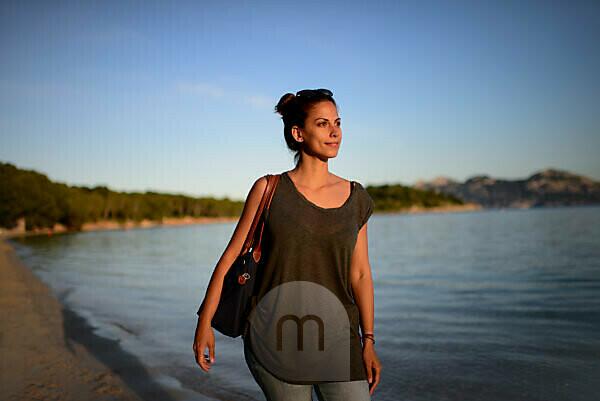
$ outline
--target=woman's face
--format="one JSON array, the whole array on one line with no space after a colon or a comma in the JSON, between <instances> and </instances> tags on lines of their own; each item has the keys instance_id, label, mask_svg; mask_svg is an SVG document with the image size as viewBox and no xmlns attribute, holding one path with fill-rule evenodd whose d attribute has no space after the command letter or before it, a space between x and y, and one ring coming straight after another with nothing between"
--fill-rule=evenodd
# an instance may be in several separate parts
<instances>
[{"instance_id":1,"label":"woman's face","mask_svg":"<svg viewBox=\"0 0 600 401\"><path fill-rule=\"evenodd\" d=\"M305 143L304 149L306 153L327 158L336 157L341 144L342 137L341 124L341 120L337 112L337 107L330 101L320 101L311 108L305 121L304 128L297 130L293 130L296 139L301 138Z\"/></svg>"}]
</instances>

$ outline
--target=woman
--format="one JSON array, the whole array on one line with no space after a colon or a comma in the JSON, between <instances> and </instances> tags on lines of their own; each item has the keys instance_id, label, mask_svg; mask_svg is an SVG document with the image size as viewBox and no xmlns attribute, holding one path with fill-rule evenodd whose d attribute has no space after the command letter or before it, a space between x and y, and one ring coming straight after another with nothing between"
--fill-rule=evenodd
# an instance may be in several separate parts
<instances>
[{"instance_id":1,"label":"woman","mask_svg":"<svg viewBox=\"0 0 600 401\"><path fill-rule=\"evenodd\" d=\"M325 88L284 94L275 108L284 121L284 137L290 150L295 152L295 169L282 173L265 217L263 237L263 253L256 285L256 297L243 338L245 359L252 374L268 400L311 400L313 387L320 400L369 401L380 380L381 365L374 348L374 311L373 288L368 254L367 221L373 211L373 200L360 183L346 180L328 171L328 160L337 156L342 140L341 123L332 92ZM253 184L232 237L213 273L199 316L193 347L197 363L207 372L215 361L214 336L210 323L218 304L224 276L240 252L267 183L266 178L262 176ZM207 347L209 356L202 355ZM357 333L360 323L362 336Z\"/></svg>"}]
</instances>

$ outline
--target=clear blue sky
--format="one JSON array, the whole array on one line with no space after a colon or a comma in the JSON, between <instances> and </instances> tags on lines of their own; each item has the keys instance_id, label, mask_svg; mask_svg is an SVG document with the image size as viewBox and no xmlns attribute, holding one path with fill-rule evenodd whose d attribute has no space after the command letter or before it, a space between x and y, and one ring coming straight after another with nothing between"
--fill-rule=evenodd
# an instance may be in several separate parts
<instances>
[{"instance_id":1,"label":"clear blue sky","mask_svg":"<svg viewBox=\"0 0 600 401\"><path fill-rule=\"evenodd\" d=\"M254 179L268 172L279 172L293 167L293 158L284 145L281 121L272 109L282 94L305 88L330 87L338 103L344 135L338 157L329 161L331 172L366 184L393 183L413 184L416 180L446 176L461 180L480 173L502 178L523 178L543 168L560 168L600 180L600 1L474 1L302 2L272 1L225 2L79 1L2 1L0 8L0 160L45 173L53 180L75 185L106 185L116 190L137 191L153 190L194 195L245 197Z\"/></svg>"}]
</instances>

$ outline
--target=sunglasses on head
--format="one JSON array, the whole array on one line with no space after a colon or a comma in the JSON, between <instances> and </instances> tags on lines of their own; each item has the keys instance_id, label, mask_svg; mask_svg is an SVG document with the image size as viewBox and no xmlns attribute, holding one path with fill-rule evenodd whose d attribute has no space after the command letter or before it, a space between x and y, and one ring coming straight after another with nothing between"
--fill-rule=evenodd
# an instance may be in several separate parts
<instances>
[{"instance_id":1,"label":"sunglasses on head","mask_svg":"<svg viewBox=\"0 0 600 401\"><path fill-rule=\"evenodd\" d=\"M306 90L301 90L296 93L296 96L311 97L313 97L319 95L323 95L331 97L333 96L333 92L327 89L304 89Z\"/></svg>"}]
</instances>

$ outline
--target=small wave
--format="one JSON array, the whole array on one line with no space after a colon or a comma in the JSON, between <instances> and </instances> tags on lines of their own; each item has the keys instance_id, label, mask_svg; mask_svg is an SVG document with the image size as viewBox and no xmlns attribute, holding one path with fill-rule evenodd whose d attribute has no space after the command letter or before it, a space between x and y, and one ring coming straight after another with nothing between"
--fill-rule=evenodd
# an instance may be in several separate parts
<instances>
[{"instance_id":1,"label":"small wave","mask_svg":"<svg viewBox=\"0 0 600 401\"><path fill-rule=\"evenodd\" d=\"M112 321L111 324L125 332L129 334L134 336L139 337L140 333L120 323Z\"/></svg>"}]
</instances>

